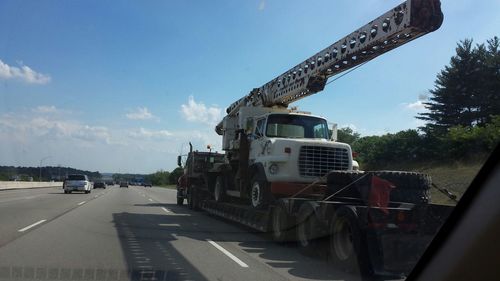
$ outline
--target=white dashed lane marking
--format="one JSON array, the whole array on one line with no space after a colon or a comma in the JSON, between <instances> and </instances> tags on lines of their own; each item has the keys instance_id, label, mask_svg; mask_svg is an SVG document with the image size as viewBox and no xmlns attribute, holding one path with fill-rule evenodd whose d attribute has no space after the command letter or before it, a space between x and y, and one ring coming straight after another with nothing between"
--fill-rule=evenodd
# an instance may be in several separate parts
<instances>
[{"instance_id":1,"label":"white dashed lane marking","mask_svg":"<svg viewBox=\"0 0 500 281\"><path fill-rule=\"evenodd\" d=\"M30 225L18 230L19 232L23 232L29 229L45 222L46 220L44 219L42 220L41 220Z\"/></svg>"},{"instance_id":2,"label":"white dashed lane marking","mask_svg":"<svg viewBox=\"0 0 500 281\"><path fill-rule=\"evenodd\" d=\"M246 268L250 267L248 265L232 254L221 246L215 242L211 240L207 240L208 242L220 251L230 258L235 262L242 267Z\"/></svg>"}]
</instances>

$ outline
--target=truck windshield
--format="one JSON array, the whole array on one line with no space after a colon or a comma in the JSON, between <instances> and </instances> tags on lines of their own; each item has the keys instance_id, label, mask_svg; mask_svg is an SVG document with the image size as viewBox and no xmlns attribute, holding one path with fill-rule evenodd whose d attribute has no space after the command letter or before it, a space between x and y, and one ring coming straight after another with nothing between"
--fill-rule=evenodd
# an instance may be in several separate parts
<instances>
[{"instance_id":1,"label":"truck windshield","mask_svg":"<svg viewBox=\"0 0 500 281\"><path fill-rule=\"evenodd\" d=\"M328 128L326 120L320 118L308 116L299 115L277 114L269 115L267 122L266 135L269 137L298 138L317 138L328 139Z\"/></svg>"}]
</instances>

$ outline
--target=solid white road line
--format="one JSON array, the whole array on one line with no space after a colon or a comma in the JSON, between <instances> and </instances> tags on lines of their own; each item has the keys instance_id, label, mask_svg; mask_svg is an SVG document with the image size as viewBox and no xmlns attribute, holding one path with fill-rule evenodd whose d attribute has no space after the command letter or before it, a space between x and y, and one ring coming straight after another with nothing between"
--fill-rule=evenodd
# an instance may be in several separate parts
<instances>
[{"instance_id":1,"label":"solid white road line","mask_svg":"<svg viewBox=\"0 0 500 281\"><path fill-rule=\"evenodd\" d=\"M153 200L151 198L147 199L151 202L153 202Z\"/></svg>"},{"instance_id":2,"label":"solid white road line","mask_svg":"<svg viewBox=\"0 0 500 281\"><path fill-rule=\"evenodd\" d=\"M86 202L87 201L83 201L77 204L80 205L78 206L85 204Z\"/></svg>"},{"instance_id":3,"label":"solid white road line","mask_svg":"<svg viewBox=\"0 0 500 281\"><path fill-rule=\"evenodd\" d=\"M171 212L167 209L163 207L162 208L165 212L169 213Z\"/></svg>"},{"instance_id":4,"label":"solid white road line","mask_svg":"<svg viewBox=\"0 0 500 281\"><path fill-rule=\"evenodd\" d=\"M206 240L212 245L223 253L230 258L235 262L242 267L246 268L250 267L248 265L232 254L221 246L215 242L211 240Z\"/></svg>"},{"instance_id":5,"label":"solid white road line","mask_svg":"<svg viewBox=\"0 0 500 281\"><path fill-rule=\"evenodd\" d=\"M42 219L44 220L41 220L28 226L18 230L19 232L23 232L42 223L46 221L46 219Z\"/></svg>"}]
</instances>

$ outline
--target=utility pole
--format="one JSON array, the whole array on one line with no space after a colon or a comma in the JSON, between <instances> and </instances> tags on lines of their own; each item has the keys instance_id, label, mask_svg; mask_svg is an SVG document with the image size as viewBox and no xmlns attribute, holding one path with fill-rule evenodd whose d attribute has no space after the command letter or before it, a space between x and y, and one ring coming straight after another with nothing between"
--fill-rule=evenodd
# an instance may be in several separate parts
<instances>
[{"instance_id":1,"label":"utility pole","mask_svg":"<svg viewBox=\"0 0 500 281\"><path fill-rule=\"evenodd\" d=\"M47 156L45 157L40 160L39 169L39 182L41 182L42 168L42 162L47 159L50 158L51 158L51 156Z\"/></svg>"}]
</instances>

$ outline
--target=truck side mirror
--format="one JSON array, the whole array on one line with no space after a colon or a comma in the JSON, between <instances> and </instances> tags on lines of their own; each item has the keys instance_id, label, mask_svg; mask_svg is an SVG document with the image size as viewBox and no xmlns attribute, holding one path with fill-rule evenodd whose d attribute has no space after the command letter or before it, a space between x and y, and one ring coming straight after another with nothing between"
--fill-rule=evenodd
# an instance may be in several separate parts
<instances>
[{"instance_id":1,"label":"truck side mirror","mask_svg":"<svg viewBox=\"0 0 500 281\"><path fill-rule=\"evenodd\" d=\"M332 128L330 132L330 140L335 141L338 139L337 130L337 125L335 122L333 125L332 123Z\"/></svg>"},{"instance_id":2,"label":"truck side mirror","mask_svg":"<svg viewBox=\"0 0 500 281\"><path fill-rule=\"evenodd\" d=\"M181 156L179 155L177 158L177 164L180 168L182 165L181 160Z\"/></svg>"}]
</instances>

